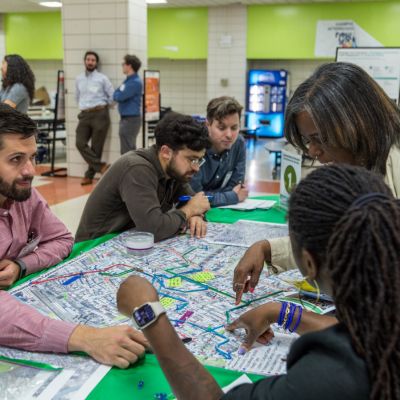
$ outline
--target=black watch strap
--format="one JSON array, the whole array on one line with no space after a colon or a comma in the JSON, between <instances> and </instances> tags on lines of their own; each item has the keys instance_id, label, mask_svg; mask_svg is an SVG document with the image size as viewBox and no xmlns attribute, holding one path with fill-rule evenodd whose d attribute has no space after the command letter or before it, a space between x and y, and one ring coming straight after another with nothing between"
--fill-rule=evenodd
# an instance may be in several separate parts
<instances>
[{"instance_id":1,"label":"black watch strap","mask_svg":"<svg viewBox=\"0 0 400 400\"><path fill-rule=\"evenodd\" d=\"M14 260L14 262L20 267L20 271L19 278L17 279L21 279L26 276L27 268L25 262L19 259Z\"/></svg>"}]
</instances>

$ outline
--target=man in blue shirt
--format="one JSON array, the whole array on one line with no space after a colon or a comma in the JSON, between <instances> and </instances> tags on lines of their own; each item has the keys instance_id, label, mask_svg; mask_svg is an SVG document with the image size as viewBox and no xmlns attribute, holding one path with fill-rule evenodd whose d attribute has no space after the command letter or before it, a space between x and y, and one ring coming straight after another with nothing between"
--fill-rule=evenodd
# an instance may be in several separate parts
<instances>
[{"instance_id":1,"label":"man in blue shirt","mask_svg":"<svg viewBox=\"0 0 400 400\"><path fill-rule=\"evenodd\" d=\"M104 145L110 124L109 105L113 103L113 87L107 76L97 71L97 67L99 62L99 57L97 53L93 51L87 51L84 57L85 71L76 77L76 90L75 95L80 111L78 118L79 122L76 131L76 146L81 155L88 164L88 168L80 185L87 185L92 183L95 174L99 171L102 175L106 170L110 166L101 160ZM91 140L91 146L87 145Z\"/></svg>"},{"instance_id":2,"label":"man in blue shirt","mask_svg":"<svg viewBox=\"0 0 400 400\"><path fill-rule=\"evenodd\" d=\"M121 155L136 148L136 139L141 127L141 111L142 89L142 82L138 75L138 72L141 66L141 61L134 55L126 55L122 64L123 73L128 77L114 93L113 99L118 103L118 109L121 117L119 130Z\"/></svg>"},{"instance_id":3,"label":"man in blue shirt","mask_svg":"<svg viewBox=\"0 0 400 400\"><path fill-rule=\"evenodd\" d=\"M245 200L248 196L248 191L244 185L246 161L246 148L244 138L239 136L240 124L240 117L243 107L232 97L223 96L210 101L207 107L207 117L206 124L208 128L212 146L206 153L205 158L206 161L197 174L195 174L190 183L192 189L196 192L204 191L206 195L213 196L213 198L210 202L212 207L215 207L234 204Z\"/></svg>"}]
</instances>

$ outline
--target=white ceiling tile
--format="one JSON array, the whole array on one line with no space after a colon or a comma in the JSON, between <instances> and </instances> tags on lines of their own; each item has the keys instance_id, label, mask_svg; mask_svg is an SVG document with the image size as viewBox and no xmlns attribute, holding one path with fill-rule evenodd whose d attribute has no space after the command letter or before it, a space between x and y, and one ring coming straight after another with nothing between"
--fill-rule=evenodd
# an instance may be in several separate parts
<instances>
[{"instance_id":1,"label":"white ceiling tile","mask_svg":"<svg viewBox=\"0 0 400 400\"><path fill-rule=\"evenodd\" d=\"M310 0L168 0L168 3L164 5L152 5L148 7L154 8L177 7L205 7L223 6L237 4L251 5L254 4L277 4L288 3L293 4L317 2L331 2L335 3L344 2L378 1L380 2L391 1L389 0ZM37 12L54 11L54 9L43 7L38 4L40 0L0 0L0 13L19 12ZM79 0L68 0L72 3L83 3L84 1L79 2ZM114 0L109 0L110 4L114 3Z\"/></svg>"}]
</instances>

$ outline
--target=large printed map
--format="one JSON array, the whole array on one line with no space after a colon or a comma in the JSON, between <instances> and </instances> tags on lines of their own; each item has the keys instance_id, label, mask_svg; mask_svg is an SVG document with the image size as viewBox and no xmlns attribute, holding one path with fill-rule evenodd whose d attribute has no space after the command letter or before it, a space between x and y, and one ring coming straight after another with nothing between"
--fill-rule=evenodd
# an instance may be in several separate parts
<instances>
[{"instance_id":1,"label":"large printed map","mask_svg":"<svg viewBox=\"0 0 400 400\"><path fill-rule=\"evenodd\" d=\"M233 270L247 248L211 243L205 239L192 239L186 234L156 244L151 253L141 257L129 255L124 244L132 232L127 231L68 262L43 274L38 277L15 288L10 292L19 300L33 306L45 315L67 321L101 327L129 323L129 319L118 313L116 306L116 292L121 282L133 273L148 279L157 290L162 304L166 308L168 316L181 338L190 338L187 347L203 363L229 369L268 375L284 373L289 346L296 336L277 330L272 343L267 346L259 346L242 356L237 353L245 332L230 333L225 330L224 325L249 309L264 302L278 299L294 289L289 279L299 279L298 271L290 271L282 276L263 277L253 294L245 294L240 305L235 307L232 286ZM43 355L30 354L28 358L72 369L76 367L71 356ZM225 231L227 226L223 224L208 224L209 238L216 237ZM21 352L0 347L0 354L12 358L21 358ZM63 357L63 362L56 363L57 357ZM88 363L87 369L91 374L93 368ZM70 398L63 396L53 398Z\"/></svg>"}]
</instances>

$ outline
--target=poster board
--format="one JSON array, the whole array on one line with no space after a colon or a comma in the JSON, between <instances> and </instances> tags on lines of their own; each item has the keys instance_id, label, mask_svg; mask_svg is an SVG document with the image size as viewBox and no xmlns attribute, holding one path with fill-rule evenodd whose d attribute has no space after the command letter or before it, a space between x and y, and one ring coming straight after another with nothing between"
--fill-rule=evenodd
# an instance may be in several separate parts
<instances>
[{"instance_id":1,"label":"poster board","mask_svg":"<svg viewBox=\"0 0 400 400\"><path fill-rule=\"evenodd\" d=\"M160 118L160 71L152 70L145 70L144 73L144 120L147 122L154 121L158 121Z\"/></svg>"},{"instance_id":2,"label":"poster board","mask_svg":"<svg viewBox=\"0 0 400 400\"><path fill-rule=\"evenodd\" d=\"M291 193L295 187L299 182L301 178L302 156L295 153L282 150L281 168L280 189L280 205L283 209L287 209L289 200Z\"/></svg>"},{"instance_id":3,"label":"poster board","mask_svg":"<svg viewBox=\"0 0 400 400\"><path fill-rule=\"evenodd\" d=\"M336 55L336 62L346 62L355 64L364 69L382 88L389 97L399 105L400 81L400 47L361 47L357 48L337 48Z\"/></svg>"}]
</instances>

